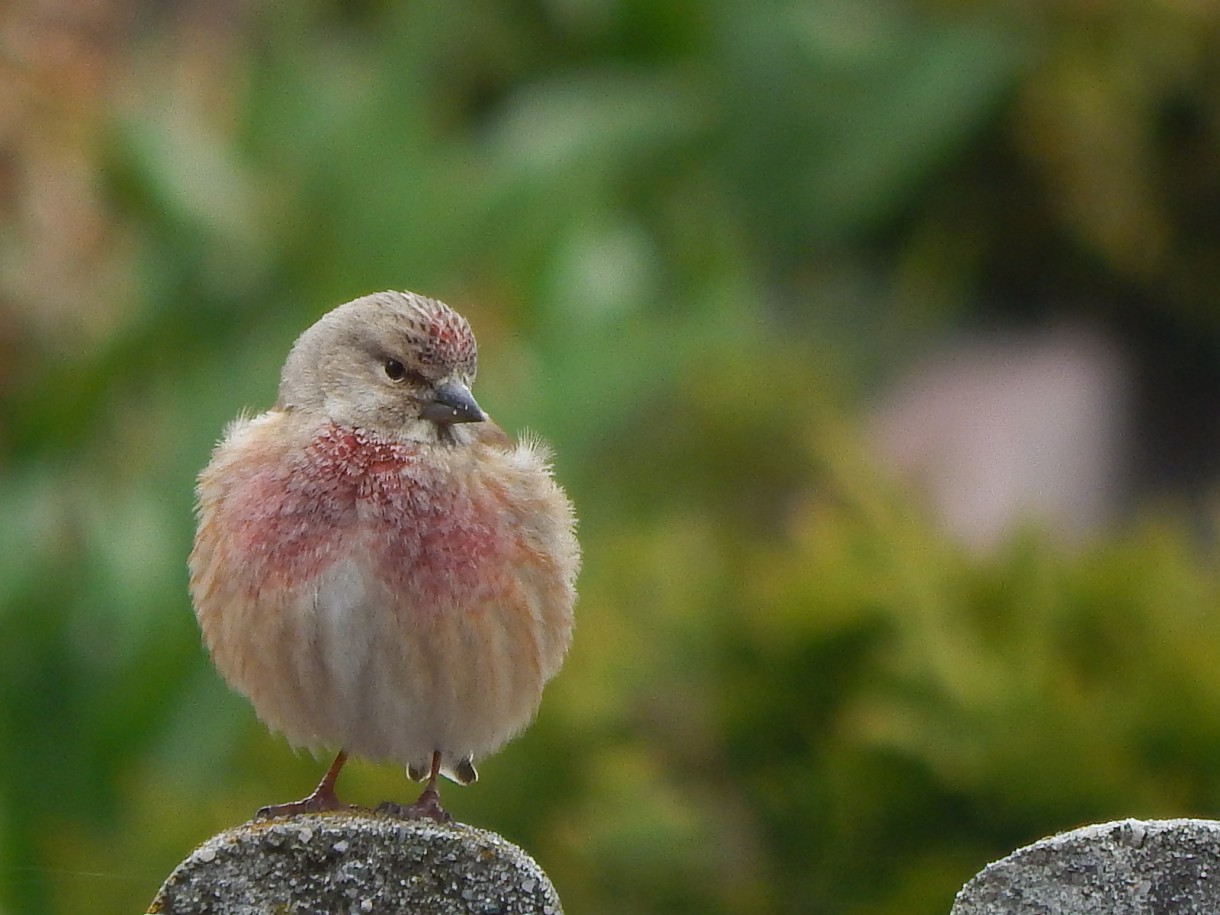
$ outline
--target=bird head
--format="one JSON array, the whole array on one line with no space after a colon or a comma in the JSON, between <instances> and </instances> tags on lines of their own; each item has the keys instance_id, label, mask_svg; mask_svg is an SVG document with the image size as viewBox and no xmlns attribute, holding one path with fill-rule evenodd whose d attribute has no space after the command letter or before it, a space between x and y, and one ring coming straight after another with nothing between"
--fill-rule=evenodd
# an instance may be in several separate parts
<instances>
[{"instance_id":1,"label":"bird head","mask_svg":"<svg viewBox=\"0 0 1220 915\"><path fill-rule=\"evenodd\" d=\"M334 422L406 440L430 442L455 440L455 427L488 419L470 392L477 372L477 347L467 321L443 302L408 292L380 292L351 301L327 313L299 337L286 360L279 388L278 406L283 410L315 412Z\"/></svg>"}]
</instances>

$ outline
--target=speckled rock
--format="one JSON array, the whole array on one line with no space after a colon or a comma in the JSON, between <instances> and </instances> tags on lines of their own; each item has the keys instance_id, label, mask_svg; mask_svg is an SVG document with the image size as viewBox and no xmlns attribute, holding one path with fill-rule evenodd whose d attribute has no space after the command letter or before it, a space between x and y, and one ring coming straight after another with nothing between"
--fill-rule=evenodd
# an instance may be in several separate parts
<instances>
[{"instance_id":1,"label":"speckled rock","mask_svg":"<svg viewBox=\"0 0 1220 915\"><path fill-rule=\"evenodd\" d=\"M369 812L341 812L250 822L213 837L194 851L168 878L148 911L168 915L261 915L268 912L339 915L410 913L449 913L465 915L514 915L518 913L560 914L562 910L553 885L529 855L496 834L463 825L440 825L425 821L408 821Z\"/></svg>"},{"instance_id":2,"label":"speckled rock","mask_svg":"<svg viewBox=\"0 0 1220 915\"><path fill-rule=\"evenodd\" d=\"M1131 819L1084 827L1054 836L1019 850L982 870L959 893L950 915L1125 915L1214 915L1220 911L1220 823L1208 820L1185 819L1144 821Z\"/></svg>"}]
</instances>

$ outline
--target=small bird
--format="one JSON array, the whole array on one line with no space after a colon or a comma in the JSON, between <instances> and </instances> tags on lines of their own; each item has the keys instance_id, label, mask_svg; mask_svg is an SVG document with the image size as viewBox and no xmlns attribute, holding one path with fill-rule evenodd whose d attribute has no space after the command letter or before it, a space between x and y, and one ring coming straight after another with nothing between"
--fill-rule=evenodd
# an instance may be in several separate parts
<instances>
[{"instance_id":1,"label":"small bird","mask_svg":"<svg viewBox=\"0 0 1220 915\"><path fill-rule=\"evenodd\" d=\"M579 552L572 505L552 476L547 448L528 436L515 444L486 415L471 394L477 362L476 342L466 320L442 302L409 292L380 292L348 302L327 313L298 338L287 357L273 409L231 422L197 481L197 534L189 559L190 591L205 644L217 669L231 686L248 698L262 721L298 746L339 750L315 791L303 800L261 809L265 817L344 808L334 787L348 754L406 766L410 778L428 782L414 805L387 807L403 816L448 821L437 788L438 774L467 785L477 778L473 760L494 751L528 725L538 709L543 686L559 669L571 640Z\"/></svg>"}]
</instances>

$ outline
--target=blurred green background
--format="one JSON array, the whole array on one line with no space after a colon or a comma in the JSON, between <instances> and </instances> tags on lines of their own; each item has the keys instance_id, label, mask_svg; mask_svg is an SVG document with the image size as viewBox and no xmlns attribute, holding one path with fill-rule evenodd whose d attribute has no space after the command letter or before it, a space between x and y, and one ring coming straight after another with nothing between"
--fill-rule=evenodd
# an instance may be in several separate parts
<instances>
[{"instance_id":1,"label":"blurred green background","mask_svg":"<svg viewBox=\"0 0 1220 915\"><path fill-rule=\"evenodd\" d=\"M557 472L577 503L586 558L575 646L532 728L444 799L459 819L499 831L537 856L572 913L946 913L957 887L995 856L1065 827L1122 816L1215 815L1220 808L1220 601L1213 513L1220 449L1220 7L1207 0L960 0L522 0L219 2L8 0L0 19L0 913L141 912L168 871L204 838L311 788L326 763L292 751L219 681L203 654L185 589L194 479L228 418L270 404L292 338L332 305L386 287L443 297L469 318L481 343L478 399L509 430L533 429L555 445ZM344 774L340 792L365 804L414 794L399 771L357 762Z\"/></svg>"}]
</instances>

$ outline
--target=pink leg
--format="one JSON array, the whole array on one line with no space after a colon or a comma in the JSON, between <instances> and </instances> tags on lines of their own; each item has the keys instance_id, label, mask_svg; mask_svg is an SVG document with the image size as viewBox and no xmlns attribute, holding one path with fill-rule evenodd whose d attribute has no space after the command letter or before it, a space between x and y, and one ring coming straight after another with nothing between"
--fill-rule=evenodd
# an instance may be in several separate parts
<instances>
[{"instance_id":1,"label":"pink leg","mask_svg":"<svg viewBox=\"0 0 1220 915\"><path fill-rule=\"evenodd\" d=\"M256 817L263 818L290 816L298 814L351 809L350 806L339 801L335 792L335 784L341 770L347 759L347 753L341 750L313 792L307 797L299 801L263 807L257 812Z\"/></svg>"}]
</instances>

